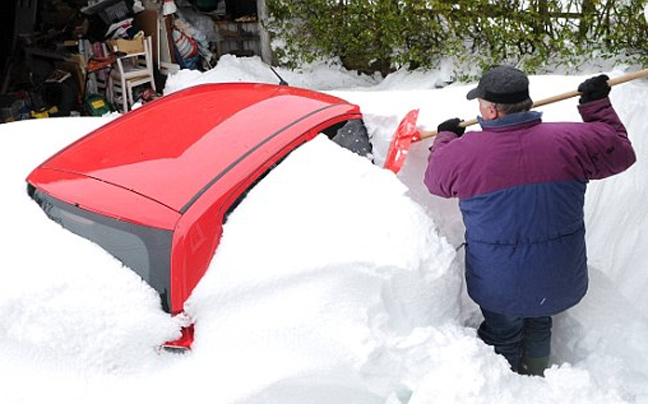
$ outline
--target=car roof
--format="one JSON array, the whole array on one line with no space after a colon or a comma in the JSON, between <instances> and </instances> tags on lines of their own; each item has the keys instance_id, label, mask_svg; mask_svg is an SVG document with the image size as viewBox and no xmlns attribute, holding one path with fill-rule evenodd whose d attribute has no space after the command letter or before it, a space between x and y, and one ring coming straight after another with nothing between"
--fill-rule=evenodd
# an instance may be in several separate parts
<instances>
[{"instance_id":1,"label":"car roof","mask_svg":"<svg viewBox=\"0 0 648 404\"><path fill-rule=\"evenodd\" d=\"M68 173L94 179L135 193L181 213L233 165L245 163L253 169L312 128L342 115L354 114L359 116L359 107L339 98L309 90L277 85L250 83L201 84L160 98L122 116L72 144L50 158L37 169Z\"/></svg>"}]
</instances>

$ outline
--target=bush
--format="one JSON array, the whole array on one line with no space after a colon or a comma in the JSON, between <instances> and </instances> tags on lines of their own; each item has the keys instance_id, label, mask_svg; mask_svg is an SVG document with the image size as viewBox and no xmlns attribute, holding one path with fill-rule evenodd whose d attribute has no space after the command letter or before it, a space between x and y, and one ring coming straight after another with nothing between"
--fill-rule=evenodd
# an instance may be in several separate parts
<instances>
[{"instance_id":1,"label":"bush","mask_svg":"<svg viewBox=\"0 0 648 404\"><path fill-rule=\"evenodd\" d=\"M594 56L612 58L645 64L648 59L648 27L641 12L644 0L606 1L589 0L577 1L535 0L531 1L513 0L465 0L453 2L442 0L267 0L270 17L266 25L270 32L284 43L274 51L280 63L292 67L321 58L339 58L345 67L367 73L378 71L385 75L397 69L435 68L442 60L451 59L475 65L482 69L492 64L508 63L520 66L532 74L551 66L571 66L580 64Z\"/></svg>"}]
</instances>

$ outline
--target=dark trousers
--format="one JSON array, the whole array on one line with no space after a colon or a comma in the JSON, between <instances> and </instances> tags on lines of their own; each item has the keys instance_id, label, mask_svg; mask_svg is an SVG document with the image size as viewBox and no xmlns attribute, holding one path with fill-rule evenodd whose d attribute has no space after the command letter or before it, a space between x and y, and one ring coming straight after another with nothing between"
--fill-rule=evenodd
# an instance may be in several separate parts
<instances>
[{"instance_id":1,"label":"dark trousers","mask_svg":"<svg viewBox=\"0 0 648 404\"><path fill-rule=\"evenodd\" d=\"M494 347L496 353L503 355L508 361L513 371L519 371L521 358L540 358L549 356L551 349L551 336L552 318L549 316L524 318L491 312L482 308L484 319L478 330L478 335L485 343Z\"/></svg>"}]
</instances>

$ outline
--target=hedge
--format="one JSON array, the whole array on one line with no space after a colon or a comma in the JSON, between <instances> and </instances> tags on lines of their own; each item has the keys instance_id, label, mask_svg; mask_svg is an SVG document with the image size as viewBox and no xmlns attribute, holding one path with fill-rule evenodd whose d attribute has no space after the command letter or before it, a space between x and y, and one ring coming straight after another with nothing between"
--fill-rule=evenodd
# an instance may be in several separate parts
<instances>
[{"instance_id":1,"label":"hedge","mask_svg":"<svg viewBox=\"0 0 648 404\"><path fill-rule=\"evenodd\" d=\"M267 0L269 15L266 27L279 45L273 49L279 63L291 67L322 58L338 58L346 68L368 73L379 72L385 75L398 69L434 68L443 60L451 59L483 68L495 64L508 63L520 66L530 73L559 66L576 66L592 58L615 58L624 62L645 64L648 59L648 26L643 16L644 0L604 1L505 0L501 1L475 0L463 0L452 2L440 0Z\"/></svg>"}]
</instances>

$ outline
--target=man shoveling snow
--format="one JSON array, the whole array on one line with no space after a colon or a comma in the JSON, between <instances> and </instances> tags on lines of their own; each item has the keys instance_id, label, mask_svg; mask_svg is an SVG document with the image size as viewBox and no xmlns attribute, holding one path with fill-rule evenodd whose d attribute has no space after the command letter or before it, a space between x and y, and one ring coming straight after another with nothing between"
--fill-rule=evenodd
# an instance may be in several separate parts
<instances>
[{"instance_id":1,"label":"man shoveling snow","mask_svg":"<svg viewBox=\"0 0 648 404\"><path fill-rule=\"evenodd\" d=\"M466 276L468 293L481 309L484 319L478 331L480 338L508 360L514 372L541 376L549 363L552 317L577 304L586 294L588 283L583 206L587 182L594 179L602 179L624 171L634 163L636 158L625 128L610 103L608 77L603 75L586 80L577 88L581 94L579 109L584 123L541 123L541 113L531 110L533 104L528 91L529 80L524 72L509 66L499 66L485 73L477 87L468 93L467 99L478 99L482 131L464 133L458 118L447 120L438 126L439 133L432 146L424 182L433 195L459 198L466 231Z\"/></svg>"}]
</instances>

